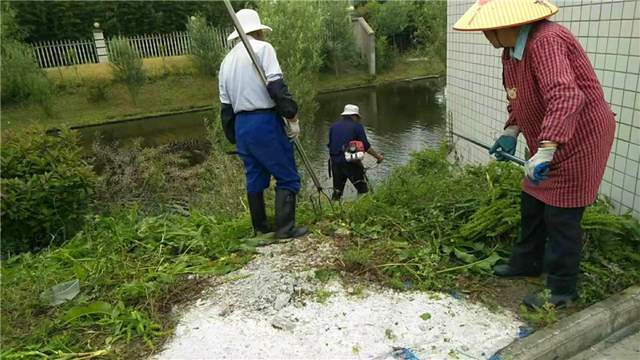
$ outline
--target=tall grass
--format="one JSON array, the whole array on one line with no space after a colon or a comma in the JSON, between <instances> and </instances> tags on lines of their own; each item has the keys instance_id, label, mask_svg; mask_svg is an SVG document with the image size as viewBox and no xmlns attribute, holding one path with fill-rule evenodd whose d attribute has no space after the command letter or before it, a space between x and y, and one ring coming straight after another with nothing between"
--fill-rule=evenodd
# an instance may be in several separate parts
<instances>
[{"instance_id":1,"label":"tall grass","mask_svg":"<svg viewBox=\"0 0 640 360\"><path fill-rule=\"evenodd\" d=\"M98 354L115 358L136 358L153 349L170 333L173 323L170 313L173 303L191 299L203 286L192 277L224 274L241 266L251 258L252 249L237 240L251 233L249 222L244 218L224 222L194 210L189 216L173 215L145 217L133 208L110 216L92 216L83 231L62 247L49 249L37 254L23 254L3 261L1 270L3 281L1 326L3 337L3 357L23 358L40 357L71 358ZM38 296L53 285L78 278L81 292L72 300L56 306L49 305Z\"/></svg>"}]
</instances>

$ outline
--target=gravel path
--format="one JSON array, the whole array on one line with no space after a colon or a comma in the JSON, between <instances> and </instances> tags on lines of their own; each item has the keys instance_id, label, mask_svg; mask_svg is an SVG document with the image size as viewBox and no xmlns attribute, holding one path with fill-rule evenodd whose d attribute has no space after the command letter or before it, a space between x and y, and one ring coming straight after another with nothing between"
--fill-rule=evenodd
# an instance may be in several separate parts
<instances>
[{"instance_id":1,"label":"gravel path","mask_svg":"<svg viewBox=\"0 0 640 360\"><path fill-rule=\"evenodd\" d=\"M393 347L408 348L420 359L486 359L513 340L521 324L511 312L493 313L480 304L473 304L446 294L415 292L399 292L371 285L344 284L338 279L323 283L316 279L314 270L334 261L337 257L331 240L318 241L312 237L261 248L259 255L242 269L216 280L211 289L191 306L183 311L174 336L154 358L163 359L394 359Z\"/></svg>"}]
</instances>

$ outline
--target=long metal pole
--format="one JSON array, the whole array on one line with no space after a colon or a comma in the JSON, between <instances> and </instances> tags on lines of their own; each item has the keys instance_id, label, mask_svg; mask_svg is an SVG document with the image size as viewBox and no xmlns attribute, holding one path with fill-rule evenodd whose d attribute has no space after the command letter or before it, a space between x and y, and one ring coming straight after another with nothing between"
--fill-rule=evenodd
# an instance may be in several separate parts
<instances>
[{"instance_id":1,"label":"long metal pole","mask_svg":"<svg viewBox=\"0 0 640 360\"><path fill-rule=\"evenodd\" d=\"M264 72L264 71L260 65L247 37L243 30L241 25L229 0L224 0L225 5L233 22L235 30L236 30L245 48L251 59L254 66L265 86L269 83ZM307 155L298 139L294 137L292 141L301 158L302 161L312 179L313 182L318 191L322 191L322 187L320 182L312 167ZM284 123L287 128L289 127L288 120L283 119Z\"/></svg>"},{"instance_id":2,"label":"long metal pole","mask_svg":"<svg viewBox=\"0 0 640 360\"><path fill-rule=\"evenodd\" d=\"M499 150L495 152L502 156L511 161L523 166L525 165L525 160L519 158L508 153ZM461 138L476 145L486 149L490 150L489 146L459 134L452 132L452 134Z\"/></svg>"}]
</instances>

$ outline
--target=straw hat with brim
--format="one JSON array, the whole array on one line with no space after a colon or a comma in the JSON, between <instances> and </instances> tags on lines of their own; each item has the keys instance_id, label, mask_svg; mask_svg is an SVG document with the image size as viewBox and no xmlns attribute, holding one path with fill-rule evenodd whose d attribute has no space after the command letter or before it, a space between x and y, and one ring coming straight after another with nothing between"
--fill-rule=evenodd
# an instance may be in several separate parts
<instances>
[{"instance_id":1,"label":"straw hat with brim","mask_svg":"<svg viewBox=\"0 0 640 360\"><path fill-rule=\"evenodd\" d=\"M272 28L261 23L260 18L258 14L255 10L249 9L243 9L235 13L243 30L245 34L260 30L265 30L272 31ZM238 38L238 33L235 29L227 38L228 41Z\"/></svg>"},{"instance_id":2,"label":"straw hat with brim","mask_svg":"<svg viewBox=\"0 0 640 360\"><path fill-rule=\"evenodd\" d=\"M531 23L547 18L558 12L558 7L546 0L478 0L473 6L466 11L463 15L455 24L453 28L460 31L478 31L500 29L513 27Z\"/></svg>"}]
</instances>

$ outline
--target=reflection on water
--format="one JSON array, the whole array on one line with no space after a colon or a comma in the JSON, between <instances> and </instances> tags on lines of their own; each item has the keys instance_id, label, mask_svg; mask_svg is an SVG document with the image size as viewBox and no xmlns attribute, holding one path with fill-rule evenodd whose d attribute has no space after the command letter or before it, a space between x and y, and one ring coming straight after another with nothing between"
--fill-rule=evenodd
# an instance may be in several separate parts
<instances>
[{"instance_id":1,"label":"reflection on water","mask_svg":"<svg viewBox=\"0 0 640 360\"><path fill-rule=\"evenodd\" d=\"M438 146L445 133L445 125L442 80L421 80L410 82L401 82L375 87L343 91L318 96L319 107L313 122L303 124L304 131L302 141L316 172L326 188L331 188L331 181L328 177L327 170L328 151L326 147L329 126L337 119L345 104L349 103L359 105L363 118L363 123L372 146L378 151L384 153L385 161L367 173L373 183L386 177L392 167L406 163L411 152L427 148L433 148ZM204 119L217 119L211 111L203 111L83 128L80 133L90 142L98 132L105 141L118 140L125 143L130 139L141 137L145 146L155 146L173 141L180 141L205 138L206 134ZM369 155L364 164L370 166L376 163ZM346 196L353 195L353 188L347 185Z\"/></svg>"}]
</instances>

